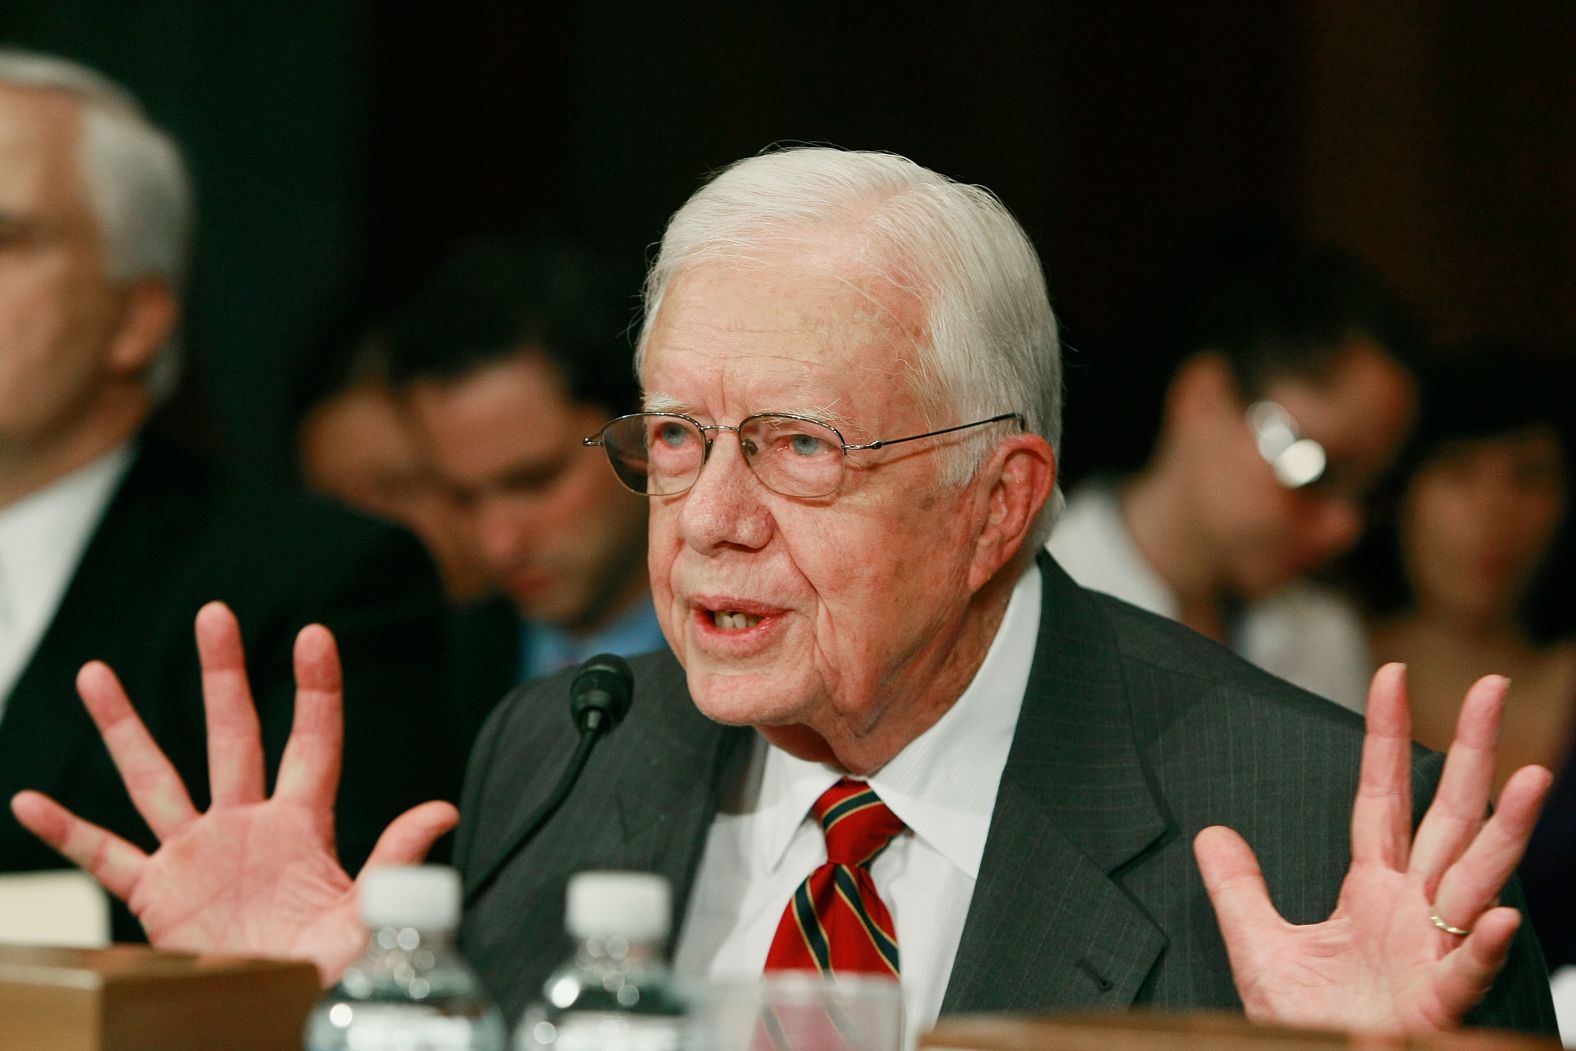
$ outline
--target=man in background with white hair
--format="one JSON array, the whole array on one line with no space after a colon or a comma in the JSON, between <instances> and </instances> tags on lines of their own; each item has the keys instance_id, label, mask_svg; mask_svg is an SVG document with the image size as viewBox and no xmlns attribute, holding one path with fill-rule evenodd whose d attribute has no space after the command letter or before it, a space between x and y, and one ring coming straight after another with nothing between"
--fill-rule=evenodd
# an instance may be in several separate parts
<instances>
[{"instance_id":1,"label":"man in background with white hair","mask_svg":"<svg viewBox=\"0 0 1576 1051\"><path fill-rule=\"evenodd\" d=\"M753 157L716 176L673 217L651 271L638 365L646 407L589 435L623 484L651 500L648 560L655 608L672 651L634 659L635 707L590 761L566 806L516 851L516 822L549 795L575 738L560 706L568 675L521 688L495 709L472 756L456 853L472 897L460 938L494 996L516 1016L563 954L564 883L577 870L630 867L663 873L675 888L675 961L683 972L733 980L778 970L881 974L901 981L910 1042L942 1013L1154 1006L1245 1010L1251 1019L1389 1032L1429 1031L1474 1022L1548 1031L1553 1017L1535 943L1519 929L1511 876L1550 776L1536 767L1518 772L1484 820L1504 679L1486 678L1467 695L1452 757L1411 757L1402 669L1388 666L1374 679L1366 722L1259 671L1179 625L1078 587L1045 553L1060 428L1059 344L1038 260L1024 232L993 196L890 155L804 149ZM215 739L241 783L232 800L201 814L166 769L102 665L91 668L83 692L123 770L145 774L137 805L165 822L165 847L149 856L32 792L11 804L25 824L131 900L158 945L309 954L332 979L358 950L354 884L307 835L331 797L339 679L330 634L311 626L298 639L298 757L271 800L248 775L245 696L227 687L207 694ZM457 818L434 803L403 815L381 839L376 862L410 860ZM237 626L212 607L197 622L211 674L229 678ZM235 837L291 841L291 852L259 859L235 848ZM201 893L245 881L246 894Z\"/></svg>"},{"instance_id":2,"label":"man in background with white hair","mask_svg":"<svg viewBox=\"0 0 1576 1051\"><path fill-rule=\"evenodd\" d=\"M199 668L191 653L190 616L208 598L226 598L248 627L253 681L269 763L277 763L290 723L289 638L301 620L325 618L347 633L364 684L350 710L364 737L338 814L340 845L365 858L376 832L405 805L454 790L419 750L437 721L439 594L430 564L404 535L340 513L222 479L218 468L163 428L157 410L178 381L178 323L193 220L192 194L178 149L123 89L91 70L51 56L0 50L0 787L46 784L81 808L150 843L73 692L77 671L90 657L109 657L140 698L185 777L206 781ZM0 819L0 872L58 867L59 860L6 816ZM115 932L124 938L141 933L124 913Z\"/></svg>"}]
</instances>

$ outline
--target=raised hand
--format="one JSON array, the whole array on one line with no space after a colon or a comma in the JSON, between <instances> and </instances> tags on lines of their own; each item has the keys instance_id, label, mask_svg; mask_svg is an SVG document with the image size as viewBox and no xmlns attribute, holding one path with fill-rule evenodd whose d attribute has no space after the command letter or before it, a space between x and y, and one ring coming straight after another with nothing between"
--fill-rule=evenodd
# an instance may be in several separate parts
<instances>
[{"instance_id":1,"label":"raised hand","mask_svg":"<svg viewBox=\"0 0 1576 1051\"><path fill-rule=\"evenodd\" d=\"M11 807L21 823L128 903L155 946L174 950L312 959L330 984L361 949L365 938L357 915L355 886L338 862L334 845L333 807L340 774L342 719L341 670L332 634L319 625L308 626L297 636L294 659L297 686L294 720L271 798L266 794L264 757L236 619L224 605L212 602L197 613L196 628L206 710L211 806L199 813L177 772L150 736L109 666L96 662L83 666L76 684L135 805L161 844L151 855L36 792L17 793ZM432 801L402 814L382 834L366 866L416 862L458 819L453 805Z\"/></svg>"},{"instance_id":2,"label":"raised hand","mask_svg":"<svg viewBox=\"0 0 1576 1051\"><path fill-rule=\"evenodd\" d=\"M1541 767L1523 767L1506 782L1493 817L1486 817L1507 680L1493 675L1476 682L1465 698L1438 789L1414 837L1411 831L1411 745L1403 665L1387 665L1374 676L1367 709L1367 729L1352 823L1352 860L1333 913L1324 923L1290 925L1275 911L1253 852L1236 832L1217 826L1200 832L1194 848L1228 951L1234 979L1250 1020L1389 1033L1417 1033L1454 1027L1482 999L1503 966L1521 918L1516 909L1496 905L1496 898L1523 854L1552 775Z\"/></svg>"}]
</instances>

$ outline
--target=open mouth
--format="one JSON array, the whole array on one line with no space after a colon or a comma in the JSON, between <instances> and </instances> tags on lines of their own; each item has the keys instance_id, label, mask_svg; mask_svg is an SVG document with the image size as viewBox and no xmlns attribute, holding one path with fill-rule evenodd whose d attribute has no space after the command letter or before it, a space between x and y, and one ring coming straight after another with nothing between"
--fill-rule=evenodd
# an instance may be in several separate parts
<instances>
[{"instance_id":1,"label":"open mouth","mask_svg":"<svg viewBox=\"0 0 1576 1051\"><path fill-rule=\"evenodd\" d=\"M763 617L759 615L735 611L723 610L711 610L710 617L713 625L721 630L745 630L761 622Z\"/></svg>"}]
</instances>

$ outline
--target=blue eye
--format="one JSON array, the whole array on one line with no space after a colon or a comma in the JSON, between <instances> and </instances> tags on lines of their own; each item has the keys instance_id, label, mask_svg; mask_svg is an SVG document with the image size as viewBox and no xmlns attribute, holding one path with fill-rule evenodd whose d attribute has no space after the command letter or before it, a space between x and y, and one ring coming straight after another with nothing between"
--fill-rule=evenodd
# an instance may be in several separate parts
<instances>
[{"instance_id":1,"label":"blue eye","mask_svg":"<svg viewBox=\"0 0 1576 1051\"><path fill-rule=\"evenodd\" d=\"M821 455L828 451L830 447L829 443L813 434L803 433L796 433L791 436L789 441L790 447L795 454L807 457Z\"/></svg>"},{"instance_id":2,"label":"blue eye","mask_svg":"<svg viewBox=\"0 0 1576 1051\"><path fill-rule=\"evenodd\" d=\"M666 422L658 425L656 437L658 441L669 448L679 448L691 440L692 436L690 429L683 424L676 422Z\"/></svg>"}]
</instances>

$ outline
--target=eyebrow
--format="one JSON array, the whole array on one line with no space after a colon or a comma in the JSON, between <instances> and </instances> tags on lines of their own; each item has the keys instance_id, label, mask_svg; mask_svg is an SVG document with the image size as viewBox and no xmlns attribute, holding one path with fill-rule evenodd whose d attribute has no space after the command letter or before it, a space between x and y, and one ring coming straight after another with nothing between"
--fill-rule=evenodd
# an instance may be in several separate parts
<instances>
[{"instance_id":1,"label":"eyebrow","mask_svg":"<svg viewBox=\"0 0 1576 1051\"><path fill-rule=\"evenodd\" d=\"M778 413L803 417L827 424L840 431L851 425L849 419L827 404L814 408L807 409L776 406L759 410L757 412ZM643 411L692 415L691 406L685 401L664 392L647 392L642 399Z\"/></svg>"},{"instance_id":2,"label":"eyebrow","mask_svg":"<svg viewBox=\"0 0 1576 1051\"><path fill-rule=\"evenodd\" d=\"M663 392L649 392L643 395L642 406L644 412L682 412L687 406L683 401Z\"/></svg>"}]
</instances>

